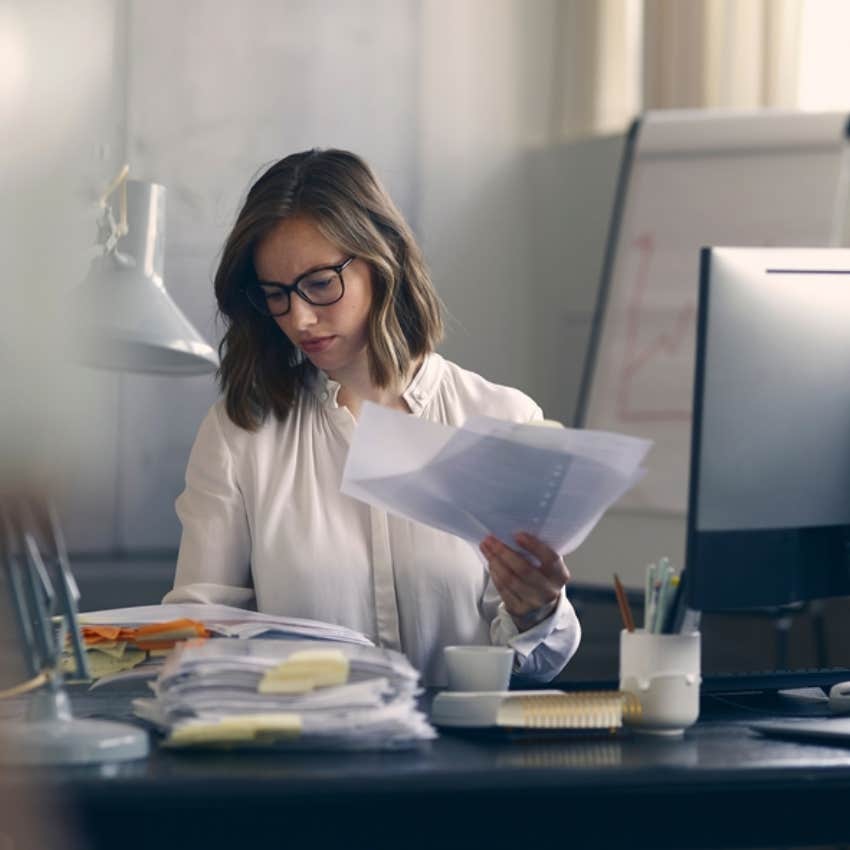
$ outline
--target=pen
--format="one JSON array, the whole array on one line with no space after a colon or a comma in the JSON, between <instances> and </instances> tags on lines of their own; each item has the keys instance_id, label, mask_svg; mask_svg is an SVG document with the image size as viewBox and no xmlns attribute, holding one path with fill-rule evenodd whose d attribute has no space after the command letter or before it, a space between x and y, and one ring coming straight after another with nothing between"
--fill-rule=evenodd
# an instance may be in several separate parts
<instances>
[{"instance_id":1,"label":"pen","mask_svg":"<svg viewBox=\"0 0 850 850\"><path fill-rule=\"evenodd\" d=\"M614 579L615 591L622 620L625 628L630 632L634 632L634 623L629 605L622 585L617 574L614 574Z\"/></svg>"},{"instance_id":2,"label":"pen","mask_svg":"<svg viewBox=\"0 0 850 850\"><path fill-rule=\"evenodd\" d=\"M648 613L646 630L649 632L654 632L655 621L657 613L663 572L662 571L662 562L659 562L655 575L651 591L648 609Z\"/></svg>"},{"instance_id":3,"label":"pen","mask_svg":"<svg viewBox=\"0 0 850 850\"><path fill-rule=\"evenodd\" d=\"M675 576L675 582L674 591L672 595L662 623L662 632L668 634L678 633L678 622L680 609L683 603L684 570L681 575Z\"/></svg>"},{"instance_id":4,"label":"pen","mask_svg":"<svg viewBox=\"0 0 850 850\"><path fill-rule=\"evenodd\" d=\"M660 634L670 590L670 582L672 577L675 572L668 558L662 558L659 564L659 574L657 579L658 589L657 599L654 611L654 615L652 625L652 631Z\"/></svg>"},{"instance_id":5,"label":"pen","mask_svg":"<svg viewBox=\"0 0 850 850\"><path fill-rule=\"evenodd\" d=\"M644 631L651 631L652 614L651 609L651 600L656 574L656 564L653 562L648 565L646 569L645 595L644 598Z\"/></svg>"},{"instance_id":6,"label":"pen","mask_svg":"<svg viewBox=\"0 0 850 850\"><path fill-rule=\"evenodd\" d=\"M666 633L666 625L675 595L678 586L680 582L679 576L674 573L671 566L671 571L668 575L667 580L663 583L660 595L660 601L656 619L654 631L661 634Z\"/></svg>"},{"instance_id":7,"label":"pen","mask_svg":"<svg viewBox=\"0 0 850 850\"><path fill-rule=\"evenodd\" d=\"M679 585L674 602L674 609L671 615L671 622L670 629L671 633L683 633L685 630L683 626L687 611L687 598L688 594L687 587L689 579L688 567L684 567L681 574Z\"/></svg>"}]
</instances>

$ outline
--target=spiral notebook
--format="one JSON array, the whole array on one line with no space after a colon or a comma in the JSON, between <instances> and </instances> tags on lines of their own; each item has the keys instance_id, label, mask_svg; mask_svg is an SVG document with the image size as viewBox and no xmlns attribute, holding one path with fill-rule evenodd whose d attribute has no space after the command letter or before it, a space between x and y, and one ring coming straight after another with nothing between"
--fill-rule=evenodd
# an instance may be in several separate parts
<instances>
[{"instance_id":1,"label":"spiral notebook","mask_svg":"<svg viewBox=\"0 0 850 850\"><path fill-rule=\"evenodd\" d=\"M458 692L444 691L435 696L431 710L431 721L436 726L454 729L477 730L533 731L554 730L565 732L616 732L626 721L639 717L641 709L639 701L633 694L615 690L600 691L566 692L555 690L501 692Z\"/></svg>"}]
</instances>

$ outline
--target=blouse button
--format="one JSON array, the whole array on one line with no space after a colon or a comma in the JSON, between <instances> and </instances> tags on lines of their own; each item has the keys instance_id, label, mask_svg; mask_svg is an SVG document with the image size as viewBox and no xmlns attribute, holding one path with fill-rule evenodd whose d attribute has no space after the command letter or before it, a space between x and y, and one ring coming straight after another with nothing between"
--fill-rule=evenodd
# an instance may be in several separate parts
<instances>
[{"instance_id":1,"label":"blouse button","mask_svg":"<svg viewBox=\"0 0 850 850\"><path fill-rule=\"evenodd\" d=\"M323 401L327 401L329 397L329 393L327 391L323 391L320 395L320 399Z\"/></svg>"}]
</instances>

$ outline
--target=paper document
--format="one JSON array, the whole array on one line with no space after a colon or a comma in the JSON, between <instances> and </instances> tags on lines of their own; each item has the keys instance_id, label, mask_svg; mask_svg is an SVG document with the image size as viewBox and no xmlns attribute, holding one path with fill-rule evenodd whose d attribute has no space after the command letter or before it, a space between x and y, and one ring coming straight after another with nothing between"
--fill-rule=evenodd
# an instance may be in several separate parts
<instances>
[{"instance_id":1,"label":"paper document","mask_svg":"<svg viewBox=\"0 0 850 850\"><path fill-rule=\"evenodd\" d=\"M346 462L341 492L398 515L450 532L477 545L488 533L515 547L514 533L523 531L538 537L563 555L572 552L581 544L608 508L644 475L641 464L652 442L620 434L513 423L487 417L473 417L462 428L438 424L367 402L363 406Z\"/></svg>"},{"instance_id":2,"label":"paper document","mask_svg":"<svg viewBox=\"0 0 850 850\"><path fill-rule=\"evenodd\" d=\"M199 621L213 634L226 637L251 638L261 635L268 637L303 638L344 642L371 646L373 642L361 633L343 626L307 619L272 615L219 604L199 603L167 603L158 605L151 605L87 612L78 616L82 625L138 626L186 618Z\"/></svg>"}]
</instances>

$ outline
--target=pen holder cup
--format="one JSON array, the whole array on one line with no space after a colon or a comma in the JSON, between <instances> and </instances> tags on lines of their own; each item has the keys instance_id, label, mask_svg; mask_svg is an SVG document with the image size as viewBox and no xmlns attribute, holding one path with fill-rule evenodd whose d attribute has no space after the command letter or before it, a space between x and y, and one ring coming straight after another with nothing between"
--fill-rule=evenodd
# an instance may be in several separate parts
<instances>
[{"instance_id":1,"label":"pen holder cup","mask_svg":"<svg viewBox=\"0 0 850 850\"><path fill-rule=\"evenodd\" d=\"M680 634L660 634L637 630L631 632L623 630L620 636L620 689L635 694L641 705L641 715L628 722L636 731L660 735L681 735L685 729L695 723L699 715L700 671L700 632Z\"/></svg>"}]
</instances>

